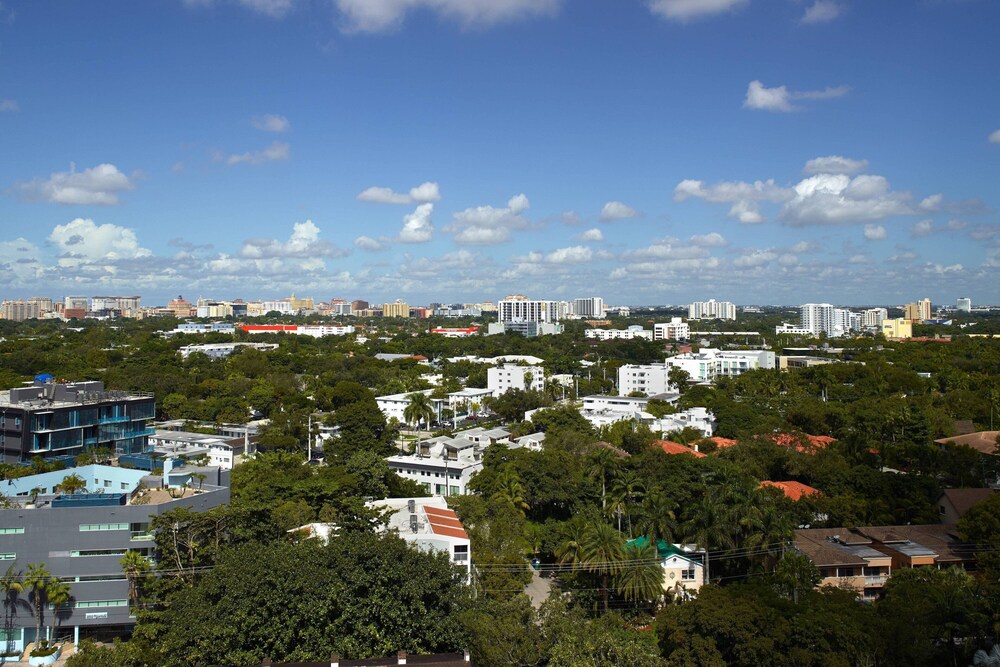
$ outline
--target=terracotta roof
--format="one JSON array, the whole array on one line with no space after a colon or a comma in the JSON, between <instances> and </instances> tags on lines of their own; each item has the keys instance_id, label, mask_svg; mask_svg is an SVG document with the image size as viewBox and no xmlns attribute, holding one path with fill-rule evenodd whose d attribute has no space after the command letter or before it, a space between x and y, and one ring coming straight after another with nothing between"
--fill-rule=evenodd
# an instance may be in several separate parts
<instances>
[{"instance_id":1,"label":"terracotta roof","mask_svg":"<svg viewBox=\"0 0 1000 667\"><path fill-rule=\"evenodd\" d=\"M432 530L435 534L468 539L468 536L454 511L447 509L435 508L437 507L424 506L423 509Z\"/></svg>"},{"instance_id":2,"label":"terracotta roof","mask_svg":"<svg viewBox=\"0 0 1000 667\"><path fill-rule=\"evenodd\" d=\"M692 448L682 444L670 441L662 440L658 440L651 444L661 448L666 454L690 454L697 458L704 458L705 454L694 450Z\"/></svg>"},{"instance_id":3,"label":"terracotta roof","mask_svg":"<svg viewBox=\"0 0 1000 667\"><path fill-rule=\"evenodd\" d=\"M964 516L966 512L974 506L989 499L995 490L987 488L961 488L959 489L947 489L943 491L942 497L948 500L956 511L959 517Z\"/></svg>"},{"instance_id":4,"label":"terracotta roof","mask_svg":"<svg viewBox=\"0 0 1000 667\"><path fill-rule=\"evenodd\" d=\"M782 433L777 433L770 436L771 440L780 446L787 447L794 446L796 450L802 452L813 453L818 449L822 449L837 440L829 436L804 434ZM802 445L801 438L805 438L809 446Z\"/></svg>"},{"instance_id":5,"label":"terracotta roof","mask_svg":"<svg viewBox=\"0 0 1000 667\"><path fill-rule=\"evenodd\" d=\"M994 455L998 454L997 437L1000 436L1000 431L982 431L973 433L935 440L939 444L952 444L962 446L969 446L983 454L987 454Z\"/></svg>"},{"instance_id":6,"label":"terracotta roof","mask_svg":"<svg viewBox=\"0 0 1000 667\"><path fill-rule=\"evenodd\" d=\"M783 492L785 496L791 500L796 501L800 500L803 496L807 496L817 494L821 494L819 490L796 481L782 481L778 482L766 480L761 482L761 486L767 486L779 489Z\"/></svg>"},{"instance_id":7,"label":"terracotta roof","mask_svg":"<svg viewBox=\"0 0 1000 667\"><path fill-rule=\"evenodd\" d=\"M607 442L603 441L599 441L593 444L595 447L599 447L610 450L620 458L630 458L631 454Z\"/></svg>"},{"instance_id":8,"label":"terracotta roof","mask_svg":"<svg viewBox=\"0 0 1000 667\"><path fill-rule=\"evenodd\" d=\"M719 437L712 437L708 440L716 444L717 448L722 449L734 446L738 444L738 440Z\"/></svg>"}]
</instances>

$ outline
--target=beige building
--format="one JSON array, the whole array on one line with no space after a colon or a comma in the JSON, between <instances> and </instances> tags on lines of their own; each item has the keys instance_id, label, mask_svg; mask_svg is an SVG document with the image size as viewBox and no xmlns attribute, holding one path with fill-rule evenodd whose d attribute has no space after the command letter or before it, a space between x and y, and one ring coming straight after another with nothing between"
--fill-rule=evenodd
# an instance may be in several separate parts
<instances>
[{"instance_id":1,"label":"beige building","mask_svg":"<svg viewBox=\"0 0 1000 667\"><path fill-rule=\"evenodd\" d=\"M0 306L0 318L15 321L22 321L30 319L38 319L41 315L41 308L39 302L31 301L18 300L14 301L4 301Z\"/></svg>"},{"instance_id":2,"label":"beige building","mask_svg":"<svg viewBox=\"0 0 1000 667\"><path fill-rule=\"evenodd\" d=\"M905 319L912 321L924 321L932 318L932 304L930 298L926 298L914 303L907 304L905 307Z\"/></svg>"},{"instance_id":3,"label":"beige building","mask_svg":"<svg viewBox=\"0 0 1000 667\"><path fill-rule=\"evenodd\" d=\"M908 338L912 338L912 320L908 318L904 318L888 319L883 321L882 326L882 333L886 338L895 340ZM909 306L907 308L909 312Z\"/></svg>"},{"instance_id":4,"label":"beige building","mask_svg":"<svg viewBox=\"0 0 1000 667\"><path fill-rule=\"evenodd\" d=\"M410 309L407 303L406 303L401 300L398 300L394 303L387 303L383 304L382 315L384 317L399 317L406 318L410 317Z\"/></svg>"}]
</instances>

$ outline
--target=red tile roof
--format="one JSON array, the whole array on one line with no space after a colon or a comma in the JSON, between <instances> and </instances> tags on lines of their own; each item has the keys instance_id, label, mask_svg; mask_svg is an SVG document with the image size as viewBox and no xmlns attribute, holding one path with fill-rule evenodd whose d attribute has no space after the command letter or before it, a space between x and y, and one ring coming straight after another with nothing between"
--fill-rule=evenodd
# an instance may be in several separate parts
<instances>
[{"instance_id":1,"label":"red tile roof","mask_svg":"<svg viewBox=\"0 0 1000 667\"><path fill-rule=\"evenodd\" d=\"M798 501L804 496L808 496L816 494L821 494L819 490L796 481L784 481L778 482L767 480L761 482L761 486L766 486L776 488L781 490L787 498L794 501Z\"/></svg>"},{"instance_id":2,"label":"red tile roof","mask_svg":"<svg viewBox=\"0 0 1000 667\"><path fill-rule=\"evenodd\" d=\"M819 436L807 434L777 433L769 437L779 446L788 447L794 446L797 451L812 453L816 450L825 448L828 445L836 441L836 439L829 436ZM809 446L802 445L801 438L805 438L808 442Z\"/></svg>"},{"instance_id":3,"label":"red tile roof","mask_svg":"<svg viewBox=\"0 0 1000 667\"><path fill-rule=\"evenodd\" d=\"M1000 431L982 431L973 433L935 440L939 444L951 444L961 446L968 446L978 451L983 454L1000 454L998 450L997 439L1000 435Z\"/></svg>"},{"instance_id":4,"label":"red tile roof","mask_svg":"<svg viewBox=\"0 0 1000 667\"><path fill-rule=\"evenodd\" d=\"M424 506L423 509L432 530L435 534L468 539L468 536L454 511L446 509Z\"/></svg>"},{"instance_id":5,"label":"red tile roof","mask_svg":"<svg viewBox=\"0 0 1000 667\"><path fill-rule=\"evenodd\" d=\"M712 442L715 443L718 449L722 449L734 446L738 444L738 440L720 437L713 437L708 439Z\"/></svg>"},{"instance_id":6,"label":"red tile roof","mask_svg":"<svg viewBox=\"0 0 1000 667\"><path fill-rule=\"evenodd\" d=\"M682 444L670 441L662 440L657 440L652 444L659 447L667 454L690 454L697 458L701 458L705 457L705 454L694 450L692 448Z\"/></svg>"}]
</instances>

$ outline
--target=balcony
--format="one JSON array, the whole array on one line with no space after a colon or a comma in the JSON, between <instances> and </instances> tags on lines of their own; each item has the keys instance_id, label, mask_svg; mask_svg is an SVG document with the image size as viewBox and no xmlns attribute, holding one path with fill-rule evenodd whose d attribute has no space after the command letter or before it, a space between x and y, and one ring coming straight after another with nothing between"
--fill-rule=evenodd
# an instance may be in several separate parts
<instances>
[{"instance_id":1,"label":"balcony","mask_svg":"<svg viewBox=\"0 0 1000 667\"><path fill-rule=\"evenodd\" d=\"M865 575L865 587L879 587L884 586L888 579L888 575Z\"/></svg>"},{"instance_id":2,"label":"balcony","mask_svg":"<svg viewBox=\"0 0 1000 667\"><path fill-rule=\"evenodd\" d=\"M148 530L144 531L131 531L130 536L130 541L151 541L155 539L155 534L151 531Z\"/></svg>"}]
</instances>

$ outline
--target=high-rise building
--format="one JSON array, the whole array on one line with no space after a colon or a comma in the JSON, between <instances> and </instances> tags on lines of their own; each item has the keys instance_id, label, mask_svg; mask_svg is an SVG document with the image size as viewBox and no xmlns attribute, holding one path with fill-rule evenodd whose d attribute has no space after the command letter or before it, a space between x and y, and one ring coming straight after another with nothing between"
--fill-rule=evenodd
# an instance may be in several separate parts
<instances>
[{"instance_id":1,"label":"high-rise building","mask_svg":"<svg viewBox=\"0 0 1000 667\"><path fill-rule=\"evenodd\" d=\"M605 307L603 298L599 297L591 297L587 298L579 298L575 300L574 311L576 316L582 318L588 318L603 319L605 315Z\"/></svg>"},{"instance_id":2,"label":"high-rise building","mask_svg":"<svg viewBox=\"0 0 1000 667\"><path fill-rule=\"evenodd\" d=\"M86 312L88 308L88 298L84 296L68 296L64 298L64 308L76 310L81 309Z\"/></svg>"},{"instance_id":3,"label":"high-rise building","mask_svg":"<svg viewBox=\"0 0 1000 667\"><path fill-rule=\"evenodd\" d=\"M522 295L513 295L501 300L498 305L498 322L502 323L515 322L559 322L559 309L557 301L531 300Z\"/></svg>"},{"instance_id":4,"label":"high-rise building","mask_svg":"<svg viewBox=\"0 0 1000 667\"><path fill-rule=\"evenodd\" d=\"M956 306L956 311L968 313L971 312L972 306L971 299L967 297L962 297L957 299Z\"/></svg>"},{"instance_id":5,"label":"high-rise building","mask_svg":"<svg viewBox=\"0 0 1000 667\"><path fill-rule=\"evenodd\" d=\"M407 303L400 300L395 301L397 302L383 304L382 313L382 317L399 317L406 318L410 317L410 309Z\"/></svg>"},{"instance_id":6,"label":"high-rise building","mask_svg":"<svg viewBox=\"0 0 1000 667\"><path fill-rule=\"evenodd\" d=\"M861 314L861 325L865 330L881 331L882 324L888 317L887 309L883 308L866 309Z\"/></svg>"},{"instance_id":7,"label":"high-rise building","mask_svg":"<svg viewBox=\"0 0 1000 667\"><path fill-rule=\"evenodd\" d=\"M354 300L351 304L352 310L355 314L359 311L366 310L370 308L369 302L362 300Z\"/></svg>"},{"instance_id":8,"label":"high-rise building","mask_svg":"<svg viewBox=\"0 0 1000 667\"><path fill-rule=\"evenodd\" d=\"M930 298L926 298L916 302L905 305L905 318L913 322L921 322L932 318L932 304Z\"/></svg>"},{"instance_id":9,"label":"high-rise building","mask_svg":"<svg viewBox=\"0 0 1000 667\"><path fill-rule=\"evenodd\" d=\"M4 301L0 306L0 318L15 321L22 321L30 319L38 319L41 314L40 305L36 302L20 300L14 301Z\"/></svg>"},{"instance_id":10,"label":"high-rise building","mask_svg":"<svg viewBox=\"0 0 1000 667\"><path fill-rule=\"evenodd\" d=\"M863 319L862 315L854 313L849 310L837 308L830 304L803 304L801 308L801 328L809 330L815 337L824 334L830 337L838 337L858 328L862 325Z\"/></svg>"},{"instance_id":11,"label":"high-rise building","mask_svg":"<svg viewBox=\"0 0 1000 667\"><path fill-rule=\"evenodd\" d=\"M707 319L736 320L736 306L731 302L718 302L711 298L708 302L694 302L689 305L689 312L688 319Z\"/></svg>"},{"instance_id":12,"label":"high-rise building","mask_svg":"<svg viewBox=\"0 0 1000 667\"><path fill-rule=\"evenodd\" d=\"M653 340L688 340L690 337L690 326L679 317L673 317L670 322L654 324L653 333Z\"/></svg>"}]
</instances>

